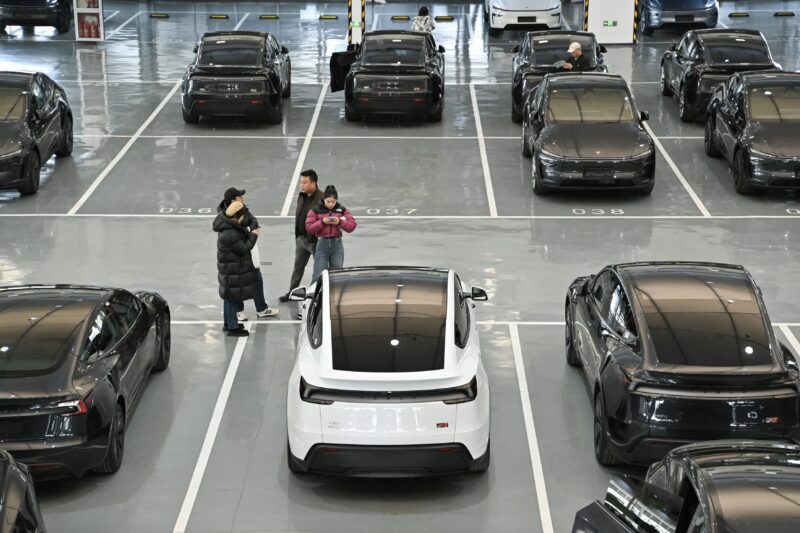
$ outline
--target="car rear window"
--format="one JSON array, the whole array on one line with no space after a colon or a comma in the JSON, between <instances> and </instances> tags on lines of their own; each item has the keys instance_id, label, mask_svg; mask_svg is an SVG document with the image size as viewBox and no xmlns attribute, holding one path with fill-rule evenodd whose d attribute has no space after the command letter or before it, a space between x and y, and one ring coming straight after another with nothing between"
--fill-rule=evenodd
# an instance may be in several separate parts
<instances>
[{"instance_id":1,"label":"car rear window","mask_svg":"<svg viewBox=\"0 0 800 533\"><path fill-rule=\"evenodd\" d=\"M554 123L615 123L632 122L634 117L629 94L624 89L591 87L560 87L551 89L548 94L547 121Z\"/></svg>"},{"instance_id":2,"label":"car rear window","mask_svg":"<svg viewBox=\"0 0 800 533\"><path fill-rule=\"evenodd\" d=\"M385 64L408 65L417 65L422 63L422 56L424 45L424 40L419 37L395 36L388 36L386 37L373 37L366 40L364 44L363 61L366 64Z\"/></svg>"},{"instance_id":3,"label":"car rear window","mask_svg":"<svg viewBox=\"0 0 800 533\"><path fill-rule=\"evenodd\" d=\"M595 55L593 49L593 44L591 38L584 36L570 36L567 38L560 37L557 39L542 37L533 39L533 47L532 60L534 64L541 65L550 65L560 61L565 61L570 57L567 51L571 42L576 42L581 43L582 53L594 66L595 62Z\"/></svg>"},{"instance_id":4,"label":"car rear window","mask_svg":"<svg viewBox=\"0 0 800 533\"><path fill-rule=\"evenodd\" d=\"M750 118L755 121L784 122L793 122L800 121L800 84L769 87L756 86L750 88L748 92Z\"/></svg>"},{"instance_id":5,"label":"car rear window","mask_svg":"<svg viewBox=\"0 0 800 533\"><path fill-rule=\"evenodd\" d=\"M206 66L253 66L258 64L261 48L253 44L245 45L237 43L227 43L224 41L218 41L215 43L207 43L203 45L198 64Z\"/></svg>"},{"instance_id":6,"label":"car rear window","mask_svg":"<svg viewBox=\"0 0 800 533\"><path fill-rule=\"evenodd\" d=\"M706 43L706 50L708 54L708 63L713 64L770 64L771 62L766 44L760 40L731 37L730 39L715 41Z\"/></svg>"},{"instance_id":7,"label":"car rear window","mask_svg":"<svg viewBox=\"0 0 800 533\"><path fill-rule=\"evenodd\" d=\"M17 87L0 87L0 122L18 122L23 121L27 107L27 92L26 92Z\"/></svg>"},{"instance_id":8,"label":"car rear window","mask_svg":"<svg viewBox=\"0 0 800 533\"><path fill-rule=\"evenodd\" d=\"M447 276L411 275L369 276L365 277L347 276L331 281L330 306L333 368L337 370L359 372L414 372L440 370L444 367L444 358L447 293Z\"/></svg>"}]
</instances>

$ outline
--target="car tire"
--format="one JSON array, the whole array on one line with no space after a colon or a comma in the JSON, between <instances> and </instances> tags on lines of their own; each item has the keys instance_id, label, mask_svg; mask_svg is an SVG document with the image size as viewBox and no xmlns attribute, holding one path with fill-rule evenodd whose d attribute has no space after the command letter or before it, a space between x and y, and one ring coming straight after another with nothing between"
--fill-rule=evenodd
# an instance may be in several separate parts
<instances>
[{"instance_id":1,"label":"car tire","mask_svg":"<svg viewBox=\"0 0 800 533\"><path fill-rule=\"evenodd\" d=\"M672 96L672 89L670 88L666 78L665 66L662 64L660 71L660 91L663 96Z\"/></svg>"},{"instance_id":2,"label":"car tire","mask_svg":"<svg viewBox=\"0 0 800 533\"><path fill-rule=\"evenodd\" d=\"M690 108L687 99L687 91L685 85L682 85L678 93L678 99L679 117L682 122L691 122L694 120L695 114Z\"/></svg>"},{"instance_id":3,"label":"car tire","mask_svg":"<svg viewBox=\"0 0 800 533\"><path fill-rule=\"evenodd\" d=\"M444 104L445 106L444 98L441 98L438 110L434 113L429 116L429 121L437 123L442 121L443 116Z\"/></svg>"},{"instance_id":4,"label":"car tire","mask_svg":"<svg viewBox=\"0 0 800 533\"><path fill-rule=\"evenodd\" d=\"M719 157L720 153L715 141L713 134L714 128L712 115L710 113L705 121L704 144L705 153L710 157Z\"/></svg>"},{"instance_id":5,"label":"car tire","mask_svg":"<svg viewBox=\"0 0 800 533\"><path fill-rule=\"evenodd\" d=\"M59 16L59 23L55 26L58 33L65 33L69 31L71 25L72 15L69 9L62 9L61 13Z\"/></svg>"},{"instance_id":6,"label":"car tire","mask_svg":"<svg viewBox=\"0 0 800 533\"><path fill-rule=\"evenodd\" d=\"M749 195L754 192L754 188L747 183L747 171L743 155L740 149L736 154L734 160L734 169L735 189L738 194L745 195Z\"/></svg>"},{"instance_id":7,"label":"car tire","mask_svg":"<svg viewBox=\"0 0 800 533\"><path fill-rule=\"evenodd\" d=\"M284 98L289 98L291 95L291 65L288 70L288 78L285 90L283 91L282 96Z\"/></svg>"},{"instance_id":8,"label":"car tire","mask_svg":"<svg viewBox=\"0 0 800 533\"><path fill-rule=\"evenodd\" d=\"M153 369L158 372L162 372L169 366L171 350L171 334L170 315L166 312L161 319L159 326L159 336L160 340L158 357Z\"/></svg>"},{"instance_id":9,"label":"car tire","mask_svg":"<svg viewBox=\"0 0 800 533\"><path fill-rule=\"evenodd\" d=\"M489 27L489 36L492 37L500 37L503 31L502 29L497 29Z\"/></svg>"},{"instance_id":10,"label":"car tire","mask_svg":"<svg viewBox=\"0 0 800 533\"><path fill-rule=\"evenodd\" d=\"M594 414L593 431L595 456L598 463L602 465L618 465L620 461L612 454L608 448L608 442L607 427L605 421L605 409L602 401L600 392L598 391L594 399Z\"/></svg>"},{"instance_id":11,"label":"car tire","mask_svg":"<svg viewBox=\"0 0 800 533\"><path fill-rule=\"evenodd\" d=\"M491 454L490 451L490 440L487 444L487 448L485 454L475 461L471 467L471 471L477 473L485 473L488 469L490 465Z\"/></svg>"},{"instance_id":12,"label":"car tire","mask_svg":"<svg viewBox=\"0 0 800 533\"><path fill-rule=\"evenodd\" d=\"M287 464L288 468L292 473L297 474L301 474L305 471L299 466L299 461L293 454L289 445L288 438L287 441L286 451L287 455Z\"/></svg>"},{"instance_id":13,"label":"car tire","mask_svg":"<svg viewBox=\"0 0 800 533\"><path fill-rule=\"evenodd\" d=\"M486 4L484 1L483 11L483 15L484 21L488 22L489 20L489 12L486 6Z\"/></svg>"},{"instance_id":14,"label":"car tire","mask_svg":"<svg viewBox=\"0 0 800 533\"><path fill-rule=\"evenodd\" d=\"M109 442L104 460L94 471L101 474L112 474L118 471L122 464L124 455L125 423L124 412L121 405L117 403L115 408L111 426L109 433Z\"/></svg>"},{"instance_id":15,"label":"car tire","mask_svg":"<svg viewBox=\"0 0 800 533\"><path fill-rule=\"evenodd\" d=\"M522 153L524 157L531 158L533 154L530 143L528 137L527 132L525 127L523 127L522 138Z\"/></svg>"},{"instance_id":16,"label":"car tire","mask_svg":"<svg viewBox=\"0 0 800 533\"><path fill-rule=\"evenodd\" d=\"M0 33L4 33L6 30L6 24L0 24Z\"/></svg>"},{"instance_id":17,"label":"car tire","mask_svg":"<svg viewBox=\"0 0 800 533\"><path fill-rule=\"evenodd\" d=\"M565 315L565 341L566 361L569 366L576 367L581 367L580 362L574 347L574 340L572 336L571 326L572 322L572 314L570 306L567 304Z\"/></svg>"},{"instance_id":18,"label":"car tire","mask_svg":"<svg viewBox=\"0 0 800 533\"><path fill-rule=\"evenodd\" d=\"M184 122L188 124L195 124L199 123L200 118L199 116L186 111L186 110L182 108L182 114Z\"/></svg>"},{"instance_id":19,"label":"car tire","mask_svg":"<svg viewBox=\"0 0 800 533\"><path fill-rule=\"evenodd\" d=\"M361 120L361 116L357 113L356 112L349 109L345 105L345 116L346 120L352 122Z\"/></svg>"},{"instance_id":20,"label":"car tire","mask_svg":"<svg viewBox=\"0 0 800 533\"><path fill-rule=\"evenodd\" d=\"M517 123L521 123L522 121L523 116L521 112L516 110L512 104L511 116L512 122Z\"/></svg>"},{"instance_id":21,"label":"car tire","mask_svg":"<svg viewBox=\"0 0 800 533\"><path fill-rule=\"evenodd\" d=\"M57 157L66 157L70 156L73 150L73 143L74 139L73 132L73 126L72 117L67 116L65 120L61 139L56 154Z\"/></svg>"},{"instance_id":22,"label":"car tire","mask_svg":"<svg viewBox=\"0 0 800 533\"><path fill-rule=\"evenodd\" d=\"M41 165L38 153L34 150L32 150L25 163L23 170L25 178L24 179L24 183L18 189L21 195L26 196L35 194L38 191L40 183Z\"/></svg>"},{"instance_id":23,"label":"car tire","mask_svg":"<svg viewBox=\"0 0 800 533\"><path fill-rule=\"evenodd\" d=\"M267 123L274 124L280 124L283 119L283 108L282 99L278 99L278 102L274 110L273 110L268 114L266 119Z\"/></svg>"}]
</instances>

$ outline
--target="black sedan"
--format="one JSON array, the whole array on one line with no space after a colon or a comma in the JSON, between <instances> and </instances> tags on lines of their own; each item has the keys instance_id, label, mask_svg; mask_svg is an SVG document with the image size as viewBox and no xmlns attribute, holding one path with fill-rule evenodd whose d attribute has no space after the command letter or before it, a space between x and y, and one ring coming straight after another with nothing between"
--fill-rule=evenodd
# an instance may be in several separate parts
<instances>
[{"instance_id":1,"label":"black sedan","mask_svg":"<svg viewBox=\"0 0 800 533\"><path fill-rule=\"evenodd\" d=\"M661 461L651 466L643 482L627 476L612 479L604 501L597 501L577 512L572 533L629 533L640 532L671 533L797 533L800 520L800 446L776 441L712 441L684 446L672 451Z\"/></svg>"},{"instance_id":2,"label":"black sedan","mask_svg":"<svg viewBox=\"0 0 800 533\"><path fill-rule=\"evenodd\" d=\"M0 0L0 31L5 31L7 25L34 26L54 26L60 34L69 31L73 17L73 12L72 8L73 0Z\"/></svg>"},{"instance_id":3,"label":"black sedan","mask_svg":"<svg viewBox=\"0 0 800 533\"><path fill-rule=\"evenodd\" d=\"M70 156L73 148L73 127L72 114L64 89L47 76L40 73L0 72L0 189L18 189L23 196L37 193L40 182L40 171L43 164L54 154L60 157Z\"/></svg>"},{"instance_id":4,"label":"black sedan","mask_svg":"<svg viewBox=\"0 0 800 533\"><path fill-rule=\"evenodd\" d=\"M4 533L46 533L46 528L41 514L32 479L27 466L18 462L7 452L0 450L0 530Z\"/></svg>"},{"instance_id":5,"label":"black sedan","mask_svg":"<svg viewBox=\"0 0 800 533\"><path fill-rule=\"evenodd\" d=\"M655 153L653 141L643 126L643 121L648 119L647 112L638 112L627 84L620 75L600 73L559 73L547 75L535 92L531 93L523 111L522 150L524 156L533 157L532 180L534 193L541 194L555 188L574 189L589 189L612 188L633 190L640 194L650 194L654 186Z\"/></svg>"},{"instance_id":6,"label":"black sedan","mask_svg":"<svg viewBox=\"0 0 800 533\"><path fill-rule=\"evenodd\" d=\"M749 273L741 266L711 263L626 263L607 267L597 275L578 278L568 288L566 302L566 357L569 365L582 367L593 399L595 456L601 464L629 463L646 464L659 459L670 449L690 442L722 438L751 438L774 439L800 437L800 378L794 354L777 342L758 288Z\"/></svg>"},{"instance_id":7,"label":"black sedan","mask_svg":"<svg viewBox=\"0 0 800 533\"><path fill-rule=\"evenodd\" d=\"M36 477L80 476L90 469L103 474L117 472L123 461L125 430L137 401L141 396L151 370L161 371L168 367L170 355L170 318L167 302L156 293L140 292L133 294L121 289L60 285L39 285L0 288L0 387L0 448L12 452L16 459L28 465Z\"/></svg>"},{"instance_id":8,"label":"black sedan","mask_svg":"<svg viewBox=\"0 0 800 533\"><path fill-rule=\"evenodd\" d=\"M201 116L247 116L263 118L270 123L281 123L283 115L283 99L291 95L291 62L288 49L280 45L274 36L267 33L243 31L206 32L194 50L196 58L188 67L182 83L182 115L186 123L198 123Z\"/></svg>"},{"instance_id":9,"label":"black sedan","mask_svg":"<svg viewBox=\"0 0 800 533\"><path fill-rule=\"evenodd\" d=\"M512 61L512 121L522 122L522 110L530 92L536 88L546 74L564 71L563 63L570 56L567 52L569 45L573 42L580 42L583 55L588 59L592 71L606 72L607 68L603 64L602 53L606 51L604 46L598 45L594 34L589 32L555 31L544 31L528 32L520 45L515 46Z\"/></svg>"},{"instance_id":10,"label":"black sedan","mask_svg":"<svg viewBox=\"0 0 800 533\"><path fill-rule=\"evenodd\" d=\"M332 92L345 90L345 116L348 121L360 120L364 114L401 114L424 116L435 122L441 121L444 107L444 47L436 46L430 33L386 30L366 33L360 46L345 52L333 53L330 64Z\"/></svg>"},{"instance_id":11,"label":"black sedan","mask_svg":"<svg viewBox=\"0 0 800 533\"><path fill-rule=\"evenodd\" d=\"M773 61L767 42L758 30L707 29L705 30L691 30L684 35L677 44L673 44L663 55L661 62L660 87L664 96L674 95L678 103L680 119L686 122L692 122L698 114L704 116L711 96L716 86L724 82L735 72L772 68L779 69L780 65Z\"/></svg>"},{"instance_id":12,"label":"black sedan","mask_svg":"<svg viewBox=\"0 0 800 533\"><path fill-rule=\"evenodd\" d=\"M724 156L732 167L735 180L735 190L741 194L748 194L757 189L770 188L795 189L800 188L800 86L800 73L771 71L735 74L724 84L717 87L709 105L705 131L705 152L712 157Z\"/></svg>"}]
</instances>

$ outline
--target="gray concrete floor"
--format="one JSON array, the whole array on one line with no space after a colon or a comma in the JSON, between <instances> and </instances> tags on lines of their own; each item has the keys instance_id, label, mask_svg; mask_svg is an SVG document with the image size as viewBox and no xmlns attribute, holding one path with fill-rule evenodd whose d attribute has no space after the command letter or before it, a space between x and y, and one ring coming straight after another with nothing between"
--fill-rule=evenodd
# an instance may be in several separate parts
<instances>
[{"instance_id":1,"label":"gray concrete floor","mask_svg":"<svg viewBox=\"0 0 800 533\"><path fill-rule=\"evenodd\" d=\"M629 79L639 106L651 113L650 126L665 150L658 154L656 189L650 198L612 194L531 195L529 161L520 156L519 127L509 120L510 55L521 34L509 31L497 39L486 36L480 4L436 5L433 14L453 14L456 21L439 23L434 36L447 50L447 107L441 125L390 119L355 124L344 121L341 94L324 93L329 54L344 44L346 3L107 2L107 43L81 46L42 27L29 34L13 27L0 40L0 68L42 69L65 85L75 113L76 143L73 158L48 162L39 194L25 199L9 191L0 194L0 283L59 282L105 284L157 290L169 300L173 314L173 358L169 371L153 377L130 423L124 467L116 475L38 484L47 525L59 532L164 532L184 530L192 532L567 531L578 508L603 494L612 472L595 464L591 443L591 407L580 375L563 363L562 303L568 282L612 262L665 259L725 261L746 264L760 284L780 335L800 335L800 315L793 283L800 275L800 195L782 192L746 197L736 196L726 164L703 155L701 125L680 123L673 103L657 94L658 59L679 31L660 32L636 46L610 46L606 64ZM285 465L285 389L298 328L291 305L281 305L280 320L255 324L250 339L238 341L221 336L211 215L225 187L246 187L248 202L264 223L261 250L269 301L286 290L293 254L292 221L284 206L296 196L293 178L300 167L318 169L322 184L334 183L361 225L346 241L346 264L417 264L455 267L466 282L487 287L492 299L480 307L481 344L492 387L492 466L486 475L417 480L352 480L290 475ZM281 126L234 120L183 124L174 88L191 56L192 44L205 30L238 28L271 31L292 51L294 91ZM800 1L725 2L721 21L732 27L759 27L769 39L776 59L789 69L800 68L797 21L772 17L774 9L800 9ZM367 28L395 28L390 14L413 14L417 5L395 3L367 8ZM567 4L567 21L578 27L583 4ZM728 19L727 13L752 8L750 19ZM230 20L209 21L209 12L228 12ZM321 13L339 13L339 21L318 21ZM279 21L261 21L260 13L280 13ZM169 12L169 20L150 19L151 11Z\"/></svg>"}]
</instances>

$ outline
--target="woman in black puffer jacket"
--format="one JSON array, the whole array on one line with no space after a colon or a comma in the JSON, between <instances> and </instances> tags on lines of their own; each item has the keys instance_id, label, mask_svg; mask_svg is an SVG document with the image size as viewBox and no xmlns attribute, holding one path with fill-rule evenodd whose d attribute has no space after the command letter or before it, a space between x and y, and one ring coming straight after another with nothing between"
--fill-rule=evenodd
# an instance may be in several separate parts
<instances>
[{"instance_id":1,"label":"woman in black puffer jacket","mask_svg":"<svg viewBox=\"0 0 800 533\"><path fill-rule=\"evenodd\" d=\"M227 331L228 336L247 336L248 332L238 323L236 312L240 302L255 298L256 270L250 254L260 233L260 228L250 231L242 222L248 212L241 202L232 202L224 213L220 212L214 220L212 228L218 234L217 247L217 261L219 288L219 295L223 299L224 323L223 331Z\"/></svg>"}]
</instances>

